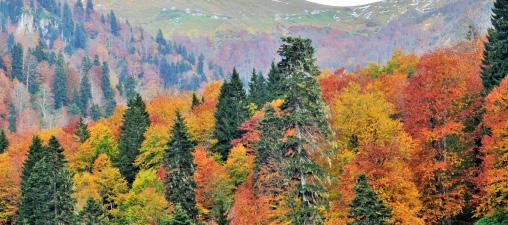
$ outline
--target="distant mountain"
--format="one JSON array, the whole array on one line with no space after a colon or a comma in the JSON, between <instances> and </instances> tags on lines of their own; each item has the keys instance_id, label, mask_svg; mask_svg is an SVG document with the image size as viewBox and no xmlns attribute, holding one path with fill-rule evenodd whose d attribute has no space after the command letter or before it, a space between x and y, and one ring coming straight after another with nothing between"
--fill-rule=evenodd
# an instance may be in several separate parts
<instances>
[{"instance_id":1,"label":"distant mountain","mask_svg":"<svg viewBox=\"0 0 508 225\"><path fill-rule=\"evenodd\" d=\"M401 48L407 51L422 53L434 47L448 46L465 38L471 28L483 34L489 22L491 0L388 0L364 6L343 8L320 5L300 0L151 0L148 5L145 1L106 0L96 0L97 7L104 10L115 9L123 17L133 23L142 25L153 34L160 28L174 40L180 41L195 52L203 52L207 55L213 56L220 65L228 70L235 65L240 67L244 74L254 67L265 69L275 57L280 35L294 35L312 38L318 50L317 58L321 67L334 68L342 66L352 69L371 61L384 63L394 49Z\"/></svg>"}]
</instances>

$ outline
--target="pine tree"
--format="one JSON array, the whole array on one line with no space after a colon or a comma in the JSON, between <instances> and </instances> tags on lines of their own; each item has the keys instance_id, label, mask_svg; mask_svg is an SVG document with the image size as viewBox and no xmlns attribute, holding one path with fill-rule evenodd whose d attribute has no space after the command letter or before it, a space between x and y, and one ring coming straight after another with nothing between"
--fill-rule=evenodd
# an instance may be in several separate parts
<instances>
[{"instance_id":1,"label":"pine tree","mask_svg":"<svg viewBox=\"0 0 508 225\"><path fill-rule=\"evenodd\" d=\"M7 148L9 146L9 142L7 137L3 129L1 130L0 131L0 154L4 153L4 152Z\"/></svg>"},{"instance_id":2,"label":"pine tree","mask_svg":"<svg viewBox=\"0 0 508 225\"><path fill-rule=\"evenodd\" d=\"M240 138L243 132L238 130L238 128L249 116L249 112L247 108L248 104L245 91L236 69L233 69L232 77L229 82L225 81L221 88L215 116L215 127L214 135L217 140L217 143L214 147L214 151L220 154L223 160L226 160L232 146L230 142L235 139Z\"/></svg>"},{"instance_id":3,"label":"pine tree","mask_svg":"<svg viewBox=\"0 0 508 225\"><path fill-rule=\"evenodd\" d=\"M109 66L107 62L103 62L102 69L101 84L101 88L103 93L104 101L104 107L105 105L104 113L106 117L107 117L111 116L113 112L116 107L116 102L114 98L115 96L113 88L111 86L109 75Z\"/></svg>"},{"instance_id":4,"label":"pine tree","mask_svg":"<svg viewBox=\"0 0 508 225\"><path fill-rule=\"evenodd\" d=\"M200 54L198 58L197 72L198 74L203 76L205 75L204 70L204 59L205 59L203 54Z\"/></svg>"},{"instance_id":5,"label":"pine tree","mask_svg":"<svg viewBox=\"0 0 508 225\"><path fill-rule=\"evenodd\" d=\"M91 84L87 74L85 74L81 80L80 84L79 97L79 107L83 115L87 115L86 114L90 99L92 98L91 91Z\"/></svg>"},{"instance_id":6,"label":"pine tree","mask_svg":"<svg viewBox=\"0 0 508 225\"><path fill-rule=\"evenodd\" d=\"M174 207L173 214L167 221L163 221L162 220L161 225L190 225L194 224L192 221L192 220L183 208L178 204Z\"/></svg>"},{"instance_id":7,"label":"pine tree","mask_svg":"<svg viewBox=\"0 0 508 225\"><path fill-rule=\"evenodd\" d=\"M46 50L46 46L42 39L39 39L39 41L32 54L35 56L38 62L47 61L48 59L48 57L45 51Z\"/></svg>"},{"instance_id":8,"label":"pine tree","mask_svg":"<svg viewBox=\"0 0 508 225\"><path fill-rule=\"evenodd\" d=\"M17 130L17 115L16 110L13 104L11 103L9 103L8 106L8 114L9 112L8 118L9 126L9 130L11 133L15 133Z\"/></svg>"},{"instance_id":9,"label":"pine tree","mask_svg":"<svg viewBox=\"0 0 508 225\"><path fill-rule=\"evenodd\" d=\"M488 93L497 86L501 82L508 72L508 2L504 0L496 0L494 3L493 14L491 20L493 27L489 29L487 37L488 41L485 45L482 70L482 80L487 92Z\"/></svg>"},{"instance_id":10,"label":"pine tree","mask_svg":"<svg viewBox=\"0 0 508 225\"><path fill-rule=\"evenodd\" d=\"M311 152L321 152L318 141L326 138L330 131L325 116L324 109L325 105L321 98L321 90L316 78L320 74L314 58L314 49L309 39L288 37L282 39L284 43L278 51L282 60L277 64L284 81L284 101L280 108L283 113L281 117L283 131L293 133L284 138L281 151L284 156L284 173L285 179L290 181L292 192L287 200L291 209L289 213L294 224L310 224L321 223L321 210L326 204L325 197L326 191L322 183L326 175L324 171L310 156Z\"/></svg>"},{"instance_id":11,"label":"pine tree","mask_svg":"<svg viewBox=\"0 0 508 225\"><path fill-rule=\"evenodd\" d=\"M172 130L172 135L168 143L168 148L165 154L164 161L164 168L166 169L167 173L165 180L166 192L166 199L171 202L181 205L191 218L196 219L197 214L198 212L196 206L194 189L196 185L193 177L194 171L193 157L192 153L196 145L195 141L191 139L187 126L180 112L178 110Z\"/></svg>"},{"instance_id":12,"label":"pine tree","mask_svg":"<svg viewBox=\"0 0 508 225\"><path fill-rule=\"evenodd\" d=\"M74 34L74 29L75 27L71 10L67 2L64 2L62 14L62 23L61 27L62 31L62 34L64 38L69 44L72 39ZM67 45L70 46L72 45Z\"/></svg>"},{"instance_id":13,"label":"pine tree","mask_svg":"<svg viewBox=\"0 0 508 225\"><path fill-rule=\"evenodd\" d=\"M75 135L80 143L84 143L89 137L90 139L90 134L87 128L87 125L83 122L83 118L81 116L76 127Z\"/></svg>"},{"instance_id":14,"label":"pine tree","mask_svg":"<svg viewBox=\"0 0 508 225\"><path fill-rule=\"evenodd\" d=\"M23 58L24 60L23 52L23 48L21 44L17 43L16 43L11 50L12 64L12 70L10 78L13 79L18 79L19 81L23 81L23 64L24 66Z\"/></svg>"},{"instance_id":15,"label":"pine tree","mask_svg":"<svg viewBox=\"0 0 508 225\"><path fill-rule=\"evenodd\" d=\"M272 62L271 67L268 74L267 89L267 94L266 92L267 101L271 101L275 99L283 97L284 89L283 90L284 80L279 69L275 63L276 62Z\"/></svg>"},{"instance_id":16,"label":"pine tree","mask_svg":"<svg viewBox=\"0 0 508 225\"><path fill-rule=\"evenodd\" d=\"M67 105L68 101L67 92L68 92L67 87L67 75L65 74L64 65L64 61L63 56L61 53L58 57L56 65L55 73L53 81L53 86L52 84L54 99L54 105L55 109L58 109L62 107Z\"/></svg>"},{"instance_id":17,"label":"pine tree","mask_svg":"<svg viewBox=\"0 0 508 225\"><path fill-rule=\"evenodd\" d=\"M80 224L87 225L103 225L108 224L104 221L106 221L105 213L100 203L93 199L93 198L89 197L85 206L79 213Z\"/></svg>"},{"instance_id":18,"label":"pine tree","mask_svg":"<svg viewBox=\"0 0 508 225\"><path fill-rule=\"evenodd\" d=\"M73 43L74 48L79 49L85 49L87 41L86 30L83 23L78 23L80 24L77 24L75 29Z\"/></svg>"},{"instance_id":19,"label":"pine tree","mask_svg":"<svg viewBox=\"0 0 508 225\"><path fill-rule=\"evenodd\" d=\"M110 21L110 25L111 33L116 36L118 36L121 28L118 22L115 13L111 9L109 17Z\"/></svg>"},{"instance_id":20,"label":"pine tree","mask_svg":"<svg viewBox=\"0 0 508 225\"><path fill-rule=\"evenodd\" d=\"M198 99L196 93L193 93L192 96L192 102L191 109L193 109L200 104L201 104L200 100Z\"/></svg>"},{"instance_id":21,"label":"pine tree","mask_svg":"<svg viewBox=\"0 0 508 225\"><path fill-rule=\"evenodd\" d=\"M386 206L381 198L372 189L368 183L367 177L363 173L358 176L357 183L355 187L355 191L356 195L350 204L350 208L348 218L354 221L347 224L349 225L387 225L392 224L388 221L392 218L392 213L390 208Z\"/></svg>"},{"instance_id":22,"label":"pine tree","mask_svg":"<svg viewBox=\"0 0 508 225\"><path fill-rule=\"evenodd\" d=\"M135 97L136 93L136 82L133 76L128 76L125 80L124 88L125 92L125 97L126 95L127 99L131 99L131 98Z\"/></svg>"},{"instance_id":23,"label":"pine tree","mask_svg":"<svg viewBox=\"0 0 508 225\"><path fill-rule=\"evenodd\" d=\"M40 139L34 138L32 146L30 148L28 158L23 167L21 195L21 204L18 212L21 224L74 224L76 220L74 212L74 206L75 202L72 196L72 173L67 169L62 148L54 136L49 139L48 147L42 146Z\"/></svg>"},{"instance_id":24,"label":"pine tree","mask_svg":"<svg viewBox=\"0 0 508 225\"><path fill-rule=\"evenodd\" d=\"M257 74L254 68L252 74L249 84L249 102L255 104L259 107L258 108L263 106L266 101L266 82L262 74L261 73Z\"/></svg>"},{"instance_id":25,"label":"pine tree","mask_svg":"<svg viewBox=\"0 0 508 225\"><path fill-rule=\"evenodd\" d=\"M100 109L100 107L96 104L92 104L90 108L90 115L92 119L92 120L96 121L100 119L102 116Z\"/></svg>"},{"instance_id":26,"label":"pine tree","mask_svg":"<svg viewBox=\"0 0 508 225\"><path fill-rule=\"evenodd\" d=\"M139 153L139 150L144 140L144 134L150 125L149 113L146 110L146 106L139 94L136 94L134 98L130 99L127 106L128 106L123 116L123 123L121 127L121 131L119 143L119 155L116 164L122 174L131 185L135 177L139 169L134 164L134 162Z\"/></svg>"},{"instance_id":27,"label":"pine tree","mask_svg":"<svg viewBox=\"0 0 508 225\"><path fill-rule=\"evenodd\" d=\"M94 10L93 0L87 0L86 5L86 13L89 18L90 15Z\"/></svg>"}]
</instances>

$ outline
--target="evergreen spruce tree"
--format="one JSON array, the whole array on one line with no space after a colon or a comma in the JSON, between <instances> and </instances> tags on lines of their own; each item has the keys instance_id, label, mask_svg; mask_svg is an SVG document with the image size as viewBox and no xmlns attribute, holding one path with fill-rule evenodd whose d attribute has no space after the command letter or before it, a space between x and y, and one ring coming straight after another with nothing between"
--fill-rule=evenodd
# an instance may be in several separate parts
<instances>
[{"instance_id":1,"label":"evergreen spruce tree","mask_svg":"<svg viewBox=\"0 0 508 225\"><path fill-rule=\"evenodd\" d=\"M289 216L294 224L313 224L322 223L321 210L326 204L325 196L326 191L321 181L325 179L326 175L323 169L311 158L310 153L321 151L318 141L326 139L330 131L325 116L324 109L325 105L321 98L321 91L316 77L320 74L314 58L314 49L309 39L288 37L283 39L283 44L278 51L282 60L277 64L284 81L284 101L280 108L283 113L280 118L282 131L293 131L294 135L288 135L282 140L281 151L283 155L284 175L289 182L292 192L287 200L287 204L290 208Z\"/></svg>"},{"instance_id":2,"label":"evergreen spruce tree","mask_svg":"<svg viewBox=\"0 0 508 225\"><path fill-rule=\"evenodd\" d=\"M90 134L87 128L87 125L83 122L83 118L81 116L76 127L75 135L80 143L83 143L90 138Z\"/></svg>"},{"instance_id":3,"label":"evergreen spruce tree","mask_svg":"<svg viewBox=\"0 0 508 225\"><path fill-rule=\"evenodd\" d=\"M48 59L48 57L45 51L46 50L46 46L42 39L40 39L32 54L35 56L38 62L47 61Z\"/></svg>"},{"instance_id":4,"label":"evergreen spruce tree","mask_svg":"<svg viewBox=\"0 0 508 225\"><path fill-rule=\"evenodd\" d=\"M58 109L62 107L67 105L68 101L67 92L68 92L67 87L67 75L65 74L64 65L64 61L63 56L61 53L58 57L56 65L55 73L53 81L53 86L52 84L54 99L54 105L55 109Z\"/></svg>"},{"instance_id":5,"label":"evergreen spruce tree","mask_svg":"<svg viewBox=\"0 0 508 225\"><path fill-rule=\"evenodd\" d=\"M87 115L86 114L90 99L92 98L91 91L91 84L87 74L85 74L81 80L80 84L79 97L79 107L83 115Z\"/></svg>"},{"instance_id":6,"label":"evergreen spruce tree","mask_svg":"<svg viewBox=\"0 0 508 225\"><path fill-rule=\"evenodd\" d=\"M8 106L8 114L9 112L8 118L9 126L9 130L11 133L15 133L17 130L17 125L16 121L17 119L17 115L16 110L13 104L11 103L9 103Z\"/></svg>"},{"instance_id":7,"label":"evergreen spruce tree","mask_svg":"<svg viewBox=\"0 0 508 225\"><path fill-rule=\"evenodd\" d=\"M191 109L193 109L200 104L201 104L200 100L198 99L196 94L194 92L192 95L192 102Z\"/></svg>"},{"instance_id":8,"label":"evergreen spruce tree","mask_svg":"<svg viewBox=\"0 0 508 225\"><path fill-rule=\"evenodd\" d=\"M272 62L271 67L268 74L267 87L267 94L266 92L267 101L271 101L278 98L281 98L284 92L283 86L284 84L284 80L279 69L275 63L276 62Z\"/></svg>"},{"instance_id":9,"label":"evergreen spruce tree","mask_svg":"<svg viewBox=\"0 0 508 225\"><path fill-rule=\"evenodd\" d=\"M485 45L484 55L482 63L482 80L487 93L496 87L501 82L508 72L508 1L504 0L496 0L494 3L493 14L491 20L493 27L488 30L487 41Z\"/></svg>"},{"instance_id":10,"label":"evergreen spruce tree","mask_svg":"<svg viewBox=\"0 0 508 225\"><path fill-rule=\"evenodd\" d=\"M116 36L118 36L121 28L118 22L115 13L111 9L109 17L110 21L110 25L111 33Z\"/></svg>"},{"instance_id":11,"label":"evergreen spruce tree","mask_svg":"<svg viewBox=\"0 0 508 225\"><path fill-rule=\"evenodd\" d=\"M254 68L252 74L249 84L249 102L255 104L259 107L258 108L263 106L265 104L266 100L266 82L262 74L261 73L257 74Z\"/></svg>"},{"instance_id":12,"label":"evergreen spruce tree","mask_svg":"<svg viewBox=\"0 0 508 225\"><path fill-rule=\"evenodd\" d=\"M195 224L183 208L178 204L174 207L173 214L169 219L169 220L161 222L161 225L191 225Z\"/></svg>"},{"instance_id":13,"label":"evergreen spruce tree","mask_svg":"<svg viewBox=\"0 0 508 225\"><path fill-rule=\"evenodd\" d=\"M4 152L7 148L9 146L9 142L7 137L3 129L1 129L0 132L0 154L4 153Z\"/></svg>"},{"instance_id":14,"label":"evergreen spruce tree","mask_svg":"<svg viewBox=\"0 0 508 225\"><path fill-rule=\"evenodd\" d=\"M85 49L86 47L87 38L86 34L86 30L83 23L78 23L76 26L74 34L73 44L74 48L79 49Z\"/></svg>"},{"instance_id":15,"label":"evergreen spruce tree","mask_svg":"<svg viewBox=\"0 0 508 225\"><path fill-rule=\"evenodd\" d=\"M100 109L100 107L96 104L92 104L90 108L90 115L92 119L92 120L96 121L100 119L102 115Z\"/></svg>"},{"instance_id":16,"label":"evergreen spruce tree","mask_svg":"<svg viewBox=\"0 0 508 225\"><path fill-rule=\"evenodd\" d=\"M111 116L113 112L116 107L116 102L114 98L115 96L113 88L111 86L109 75L110 69L109 71L109 66L107 62L103 62L102 68L101 85L101 89L103 93L104 101L104 115L107 117Z\"/></svg>"},{"instance_id":17,"label":"evergreen spruce tree","mask_svg":"<svg viewBox=\"0 0 508 225\"><path fill-rule=\"evenodd\" d=\"M357 183L355 189L356 196L350 204L350 208L348 218L350 218L353 222L348 223L348 225L390 225L389 221L392 217L391 209L384 204L382 199L374 192L368 183L367 177L363 173L358 176Z\"/></svg>"},{"instance_id":18,"label":"evergreen spruce tree","mask_svg":"<svg viewBox=\"0 0 508 225\"><path fill-rule=\"evenodd\" d=\"M74 34L74 32L75 27L73 19L72 12L67 2L64 2L62 14L62 23L61 28L62 30L62 34L64 38L69 44L72 39Z\"/></svg>"},{"instance_id":19,"label":"evergreen spruce tree","mask_svg":"<svg viewBox=\"0 0 508 225\"><path fill-rule=\"evenodd\" d=\"M134 97L135 97L136 93L136 82L133 76L128 76L125 80L124 86L125 96L128 98L126 99L130 99Z\"/></svg>"},{"instance_id":20,"label":"evergreen spruce tree","mask_svg":"<svg viewBox=\"0 0 508 225\"><path fill-rule=\"evenodd\" d=\"M198 74L203 76L205 75L204 70L204 59L205 59L203 54L200 54L198 58L197 72Z\"/></svg>"},{"instance_id":21,"label":"evergreen spruce tree","mask_svg":"<svg viewBox=\"0 0 508 225\"><path fill-rule=\"evenodd\" d=\"M180 112L178 110L172 130L172 134L168 144L168 148L165 154L164 161L164 168L166 169L167 173L165 180L166 192L166 199L171 202L182 206L182 207L191 218L196 219L198 212L196 207L194 187L197 187L193 177L194 175L193 152L196 145L195 141L191 139L187 126Z\"/></svg>"},{"instance_id":22,"label":"evergreen spruce tree","mask_svg":"<svg viewBox=\"0 0 508 225\"><path fill-rule=\"evenodd\" d=\"M233 69L232 77L229 82L225 81L221 88L215 116L215 128L214 135L218 143L214 147L214 151L220 154L223 160L226 160L232 146L230 142L235 139L240 138L243 132L238 130L238 127L249 117L248 104L244 88L237 71Z\"/></svg>"},{"instance_id":23,"label":"evergreen spruce tree","mask_svg":"<svg viewBox=\"0 0 508 225\"><path fill-rule=\"evenodd\" d=\"M42 146L40 139L34 138L32 145L30 148L28 157L23 167L21 195L21 203L19 209L19 223L24 224L76 224L76 218L74 212L74 206L75 202L72 196L72 173L67 169L62 148L54 136L49 139L48 147Z\"/></svg>"},{"instance_id":24,"label":"evergreen spruce tree","mask_svg":"<svg viewBox=\"0 0 508 225\"><path fill-rule=\"evenodd\" d=\"M94 10L93 0L87 0L86 5L86 13L88 17L89 17L89 16Z\"/></svg>"},{"instance_id":25,"label":"evergreen spruce tree","mask_svg":"<svg viewBox=\"0 0 508 225\"><path fill-rule=\"evenodd\" d=\"M23 53L23 48L21 44L17 43L16 43L11 50L12 64L12 70L10 78L13 79L18 79L19 81L23 81L23 69L24 61L23 63L24 58Z\"/></svg>"},{"instance_id":26,"label":"evergreen spruce tree","mask_svg":"<svg viewBox=\"0 0 508 225\"><path fill-rule=\"evenodd\" d=\"M130 99L127 106L128 106L123 116L119 144L119 156L116 162L116 165L129 184L132 184L139 169L134 164L134 162L139 153L139 150L144 140L144 134L150 125L149 113L146 110L146 106L139 94L136 94L134 98Z\"/></svg>"},{"instance_id":27,"label":"evergreen spruce tree","mask_svg":"<svg viewBox=\"0 0 508 225\"><path fill-rule=\"evenodd\" d=\"M87 225L106 225L106 218L105 213L100 203L93 199L94 198L89 197L85 206L79 213L79 219L80 224Z\"/></svg>"}]
</instances>

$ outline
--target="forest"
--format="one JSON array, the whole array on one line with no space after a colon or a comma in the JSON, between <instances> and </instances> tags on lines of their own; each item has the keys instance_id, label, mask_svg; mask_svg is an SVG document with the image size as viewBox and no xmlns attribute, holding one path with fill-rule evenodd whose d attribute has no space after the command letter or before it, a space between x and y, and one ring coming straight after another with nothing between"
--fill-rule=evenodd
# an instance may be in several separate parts
<instances>
[{"instance_id":1,"label":"forest","mask_svg":"<svg viewBox=\"0 0 508 225\"><path fill-rule=\"evenodd\" d=\"M508 9L508 1L495 0L492 15L492 27L485 36L472 29L465 39L449 47L436 49L421 55L396 50L385 64L370 63L355 70L318 68L312 39L284 36L276 59L268 70L254 68L251 74L243 75L236 69L226 72L203 54L188 51L185 46L166 39L161 31L153 38L141 28L119 20L113 10L106 14L95 10L92 0L74 2L47 0L0 0L0 155L0 224L43 225L79 224L185 225L213 224L224 225L300 224L395 225L508 225Z\"/></svg>"}]
</instances>

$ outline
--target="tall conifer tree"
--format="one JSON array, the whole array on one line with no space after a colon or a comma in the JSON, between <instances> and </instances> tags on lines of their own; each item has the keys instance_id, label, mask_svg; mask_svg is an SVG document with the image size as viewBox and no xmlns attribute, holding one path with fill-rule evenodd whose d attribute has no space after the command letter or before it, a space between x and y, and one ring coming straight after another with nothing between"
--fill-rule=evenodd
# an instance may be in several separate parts
<instances>
[{"instance_id":1,"label":"tall conifer tree","mask_svg":"<svg viewBox=\"0 0 508 225\"><path fill-rule=\"evenodd\" d=\"M111 116L113 112L116 107L115 94L110 82L109 73L110 73L109 66L107 62L103 62L102 68L101 85L101 89L103 93L104 101L104 113L106 117L107 117Z\"/></svg>"},{"instance_id":2,"label":"tall conifer tree","mask_svg":"<svg viewBox=\"0 0 508 225\"><path fill-rule=\"evenodd\" d=\"M49 139L48 147L43 147L39 138L34 138L33 144L30 148L28 158L24 165L22 177L21 203L19 210L19 218L21 224L76 224L76 217L74 213L74 207L75 201L72 197L72 174L66 166L62 148L54 136Z\"/></svg>"},{"instance_id":3,"label":"tall conifer tree","mask_svg":"<svg viewBox=\"0 0 508 225\"><path fill-rule=\"evenodd\" d=\"M266 82L262 74L260 73L256 73L256 72L255 68L253 70L249 84L249 94L248 98L250 103L254 103L255 104L259 107L263 106L266 101Z\"/></svg>"},{"instance_id":4,"label":"tall conifer tree","mask_svg":"<svg viewBox=\"0 0 508 225\"><path fill-rule=\"evenodd\" d=\"M68 92L67 87L67 75L65 74L64 65L64 61L63 56L61 53L58 57L56 65L55 73L53 81L53 85L54 105L55 109L58 109L62 107L67 105L68 101L67 92Z\"/></svg>"},{"instance_id":5,"label":"tall conifer tree","mask_svg":"<svg viewBox=\"0 0 508 225\"><path fill-rule=\"evenodd\" d=\"M1 129L0 132L0 154L1 154L6 150L9 145L9 142L7 137L3 129Z\"/></svg>"},{"instance_id":6,"label":"tall conifer tree","mask_svg":"<svg viewBox=\"0 0 508 225\"><path fill-rule=\"evenodd\" d=\"M146 110L146 106L140 95L136 93L136 97L130 99L128 103L128 107L125 111L123 117L123 123L121 127L121 131L119 143L119 156L117 160L116 165L129 184L132 184L139 169L134 164L134 162L139 153L139 150L144 140L144 134L150 125L149 113Z\"/></svg>"},{"instance_id":7,"label":"tall conifer tree","mask_svg":"<svg viewBox=\"0 0 508 225\"><path fill-rule=\"evenodd\" d=\"M217 110L215 114L215 123L216 123L214 135L217 140L217 143L214 147L215 152L219 153L224 161L226 159L232 146L230 142L235 139L240 138L243 132L238 130L238 127L250 116L247 108L248 104L247 97L238 73L235 68L233 70L231 78L229 82L225 81L220 90L219 101L217 105Z\"/></svg>"},{"instance_id":8,"label":"tall conifer tree","mask_svg":"<svg viewBox=\"0 0 508 225\"><path fill-rule=\"evenodd\" d=\"M89 104L91 97L92 99L91 90L91 84L87 74L85 74L81 80L80 84L79 95L79 107L83 115L86 115L87 113L86 114Z\"/></svg>"},{"instance_id":9,"label":"tall conifer tree","mask_svg":"<svg viewBox=\"0 0 508 225\"><path fill-rule=\"evenodd\" d=\"M355 189L356 196L350 204L350 208L348 217L353 221L347 224L349 225L390 225L389 221L392 217L392 213L390 208L386 206L381 198L372 190L364 173L358 176L357 183Z\"/></svg>"},{"instance_id":10,"label":"tall conifer tree","mask_svg":"<svg viewBox=\"0 0 508 225\"><path fill-rule=\"evenodd\" d=\"M23 53L23 48L21 44L17 43L16 43L11 50L12 64L12 70L10 78L13 79L18 79L19 81L23 81L23 69L24 61L23 63L24 58Z\"/></svg>"},{"instance_id":11,"label":"tall conifer tree","mask_svg":"<svg viewBox=\"0 0 508 225\"><path fill-rule=\"evenodd\" d=\"M196 206L195 195L196 184L193 177L194 176L195 166L193 162L193 157L192 153L196 145L195 141L191 139L187 126L180 112L178 110L172 130L172 134L168 144L168 148L165 154L164 161L164 167L167 173L165 180L166 192L166 199L172 203L180 205L186 211L188 215L195 219L198 213Z\"/></svg>"},{"instance_id":12,"label":"tall conifer tree","mask_svg":"<svg viewBox=\"0 0 508 225\"><path fill-rule=\"evenodd\" d=\"M488 93L501 82L508 72L508 1L504 0L495 0L492 12L491 20L493 27L488 30L487 41L484 52L482 71L482 81Z\"/></svg>"},{"instance_id":13,"label":"tall conifer tree","mask_svg":"<svg viewBox=\"0 0 508 225\"><path fill-rule=\"evenodd\" d=\"M84 143L90 136L90 134L88 130L87 129L87 125L83 122L83 118L81 116L76 127L75 135L80 143Z\"/></svg>"}]
</instances>

